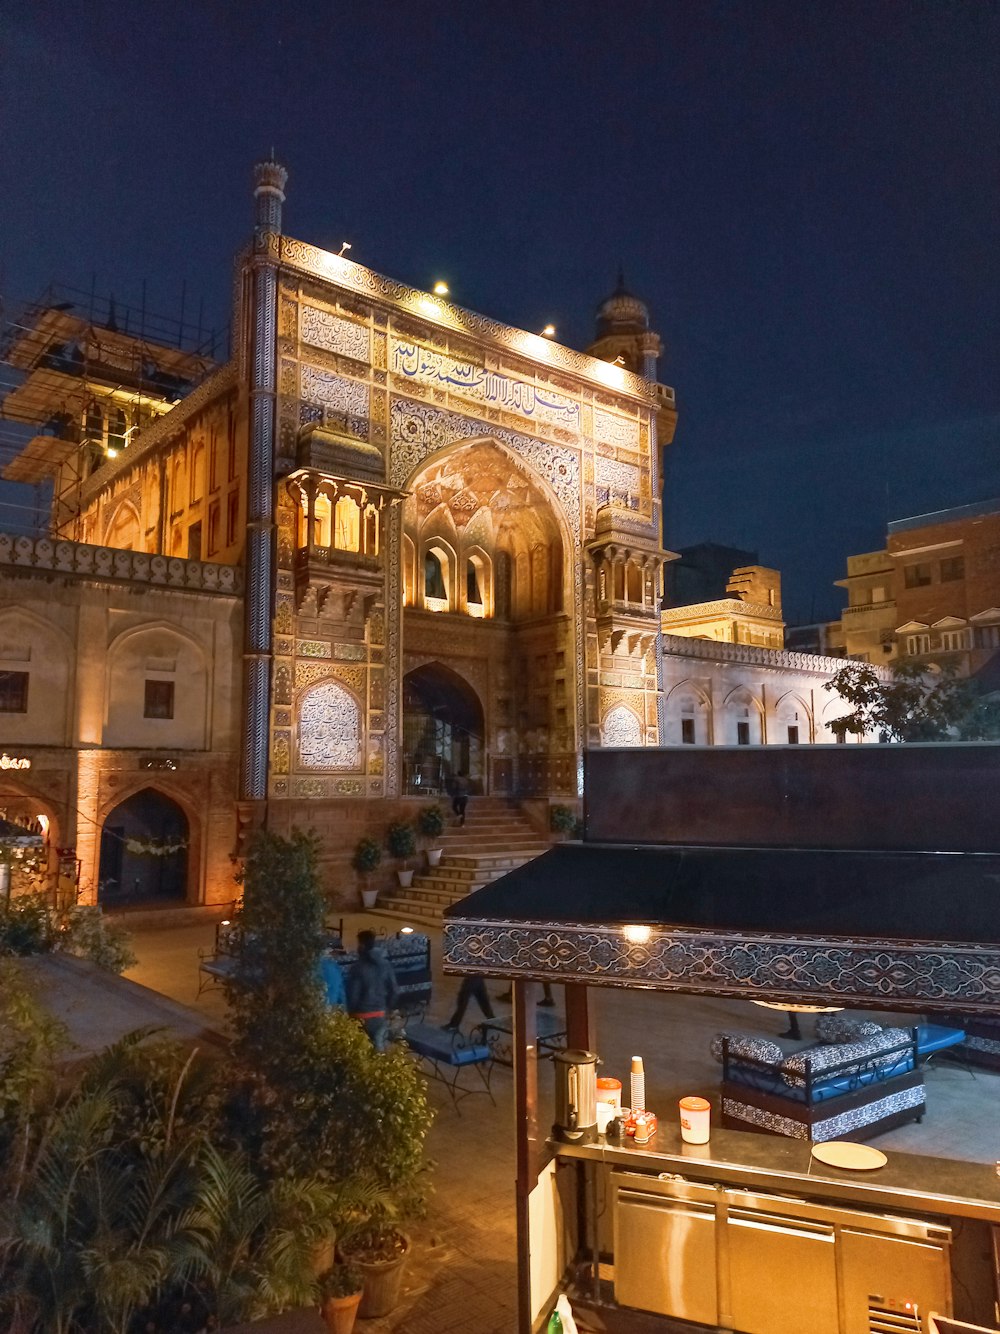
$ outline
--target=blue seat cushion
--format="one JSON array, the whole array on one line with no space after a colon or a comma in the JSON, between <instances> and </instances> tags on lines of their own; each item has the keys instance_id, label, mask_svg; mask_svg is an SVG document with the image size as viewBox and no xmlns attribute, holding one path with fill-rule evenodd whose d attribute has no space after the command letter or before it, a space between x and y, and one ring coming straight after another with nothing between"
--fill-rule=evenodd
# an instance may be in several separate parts
<instances>
[{"instance_id":1,"label":"blue seat cushion","mask_svg":"<svg viewBox=\"0 0 1000 1334\"><path fill-rule=\"evenodd\" d=\"M812 1102L821 1102L911 1071L914 1067L913 1050L911 1048L875 1066L853 1067L843 1072L817 1076L812 1082ZM730 1081L761 1092L804 1104L806 1100L806 1084L790 1084L780 1069L750 1065L734 1060L729 1063L728 1074Z\"/></svg>"},{"instance_id":2,"label":"blue seat cushion","mask_svg":"<svg viewBox=\"0 0 1000 1334\"><path fill-rule=\"evenodd\" d=\"M409 1025L406 1031L406 1040L411 1049L418 1055L450 1065L461 1066L478 1063L491 1058L492 1054L489 1047L482 1044L466 1044L461 1035L448 1032L426 1024Z\"/></svg>"},{"instance_id":3,"label":"blue seat cushion","mask_svg":"<svg viewBox=\"0 0 1000 1334\"><path fill-rule=\"evenodd\" d=\"M958 1045L964 1041L966 1036L964 1029L955 1028L932 1024L921 1024L916 1027L917 1039L917 1046L920 1056L928 1056L936 1052Z\"/></svg>"}]
</instances>

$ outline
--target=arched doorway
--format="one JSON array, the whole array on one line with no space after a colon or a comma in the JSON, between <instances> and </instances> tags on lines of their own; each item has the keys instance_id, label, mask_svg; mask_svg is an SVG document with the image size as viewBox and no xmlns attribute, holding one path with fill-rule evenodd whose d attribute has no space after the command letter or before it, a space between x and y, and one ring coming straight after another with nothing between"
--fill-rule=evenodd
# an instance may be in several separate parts
<instances>
[{"instance_id":1,"label":"arched doorway","mask_svg":"<svg viewBox=\"0 0 1000 1334\"><path fill-rule=\"evenodd\" d=\"M144 789L121 802L107 815L101 835L98 901L103 906L114 907L138 904L182 901L186 899L189 829L187 817L177 803L154 789Z\"/></svg>"},{"instance_id":2,"label":"arched doorway","mask_svg":"<svg viewBox=\"0 0 1000 1334\"><path fill-rule=\"evenodd\" d=\"M434 662L413 670L405 676L403 684L403 738L405 790L410 794L441 793L452 775L467 774L473 791L483 791L484 769L484 719L482 705L475 691L459 676L441 663Z\"/></svg>"}]
</instances>

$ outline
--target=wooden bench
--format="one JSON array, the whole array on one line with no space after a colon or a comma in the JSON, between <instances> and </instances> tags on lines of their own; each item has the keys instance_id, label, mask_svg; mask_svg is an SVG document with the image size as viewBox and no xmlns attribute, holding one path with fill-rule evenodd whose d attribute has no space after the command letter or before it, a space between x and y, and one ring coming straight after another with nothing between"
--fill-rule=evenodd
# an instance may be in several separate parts
<instances>
[{"instance_id":1,"label":"wooden bench","mask_svg":"<svg viewBox=\"0 0 1000 1334\"><path fill-rule=\"evenodd\" d=\"M426 1065L428 1076L446 1087L458 1115L460 1100L473 1093L484 1091L495 1104L490 1085L493 1063L493 1055L488 1045L471 1041L459 1031L448 1031L423 1022L412 1022L407 1025L404 1036L410 1050ZM470 1087L461 1082L463 1073L473 1069L483 1085Z\"/></svg>"}]
</instances>

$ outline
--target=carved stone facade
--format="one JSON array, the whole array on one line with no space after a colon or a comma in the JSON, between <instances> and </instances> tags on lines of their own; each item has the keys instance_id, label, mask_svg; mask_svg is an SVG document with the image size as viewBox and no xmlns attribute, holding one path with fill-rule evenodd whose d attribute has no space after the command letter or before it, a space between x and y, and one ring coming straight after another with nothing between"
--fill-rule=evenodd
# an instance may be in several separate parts
<instances>
[{"instance_id":1,"label":"carved stone facade","mask_svg":"<svg viewBox=\"0 0 1000 1334\"><path fill-rule=\"evenodd\" d=\"M393 799L442 789L449 775L466 771L476 792L514 796L576 796L584 747L627 735L630 744L658 744L655 646L661 566L657 452L673 436L673 393L625 369L472 314L308 245L274 233L256 242L278 273L278 330L275 351L277 581L268 792L270 799L363 796ZM341 733L349 710L337 715L337 762L318 763L316 683L340 681L358 702L357 735ZM618 542L630 572L620 594L599 589L604 537ZM354 663L350 681L336 661Z\"/></svg>"}]
</instances>

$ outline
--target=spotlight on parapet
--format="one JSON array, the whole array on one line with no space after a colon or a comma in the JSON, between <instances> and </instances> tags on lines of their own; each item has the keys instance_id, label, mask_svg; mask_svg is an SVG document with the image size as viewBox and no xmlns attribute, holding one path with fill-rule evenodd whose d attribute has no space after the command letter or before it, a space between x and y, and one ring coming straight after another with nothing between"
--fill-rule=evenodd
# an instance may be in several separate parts
<instances>
[{"instance_id":1,"label":"spotlight on parapet","mask_svg":"<svg viewBox=\"0 0 1000 1334\"><path fill-rule=\"evenodd\" d=\"M438 280L433 287L433 293L438 296L445 296L449 295L449 287L445 282Z\"/></svg>"},{"instance_id":2,"label":"spotlight on parapet","mask_svg":"<svg viewBox=\"0 0 1000 1334\"><path fill-rule=\"evenodd\" d=\"M352 248L352 244L345 240L342 243L340 251L338 253L338 257L343 257L347 251Z\"/></svg>"},{"instance_id":3,"label":"spotlight on parapet","mask_svg":"<svg viewBox=\"0 0 1000 1334\"><path fill-rule=\"evenodd\" d=\"M556 327L550 323L545 325L541 332L542 336L548 338L553 338L556 333Z\"/></svg>"}]
</instances>

